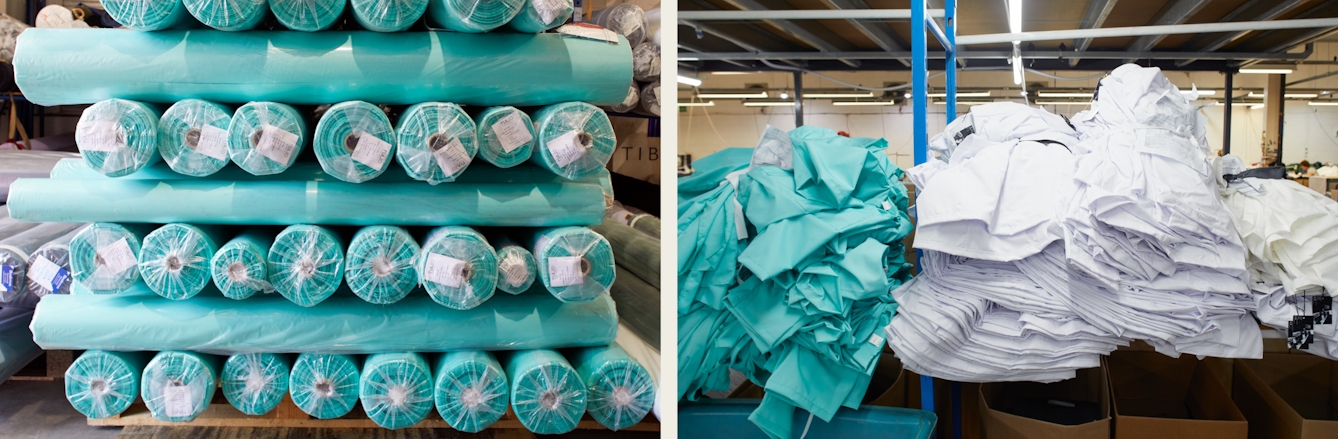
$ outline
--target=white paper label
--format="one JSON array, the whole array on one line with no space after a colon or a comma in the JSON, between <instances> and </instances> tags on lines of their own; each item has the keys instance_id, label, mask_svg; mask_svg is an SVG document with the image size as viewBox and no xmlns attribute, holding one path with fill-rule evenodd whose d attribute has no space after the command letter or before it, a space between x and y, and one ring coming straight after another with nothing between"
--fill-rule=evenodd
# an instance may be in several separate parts
<instances>
[{"instance_id":1,"label":"white paper label","mask_svg":"<svg viewBox=\"0 0 1338 439\"><path fill-rule=\"evenodd\" d=\"M437 163L444 173L448 175L454 175L469 164L471 160L467 152L458 138L452 138L445 146L433 152Z\"/></svg>"},{"instance_id":2,"label":"white paper label","mask_svg":"<svg viewBox=\"0 0 1338 439\"><path fill-rule=\"evenodd\" d=\"M205 125L202 129L197 144L196 151L207 156L220 160L226 160L228 151L227 145L228 137L228 131L211 125Z\"/></svg>"},{"instance_id":3,"label":"white paper label","mask_svg":"<svg viewBox=\"0 0 1338 439\"><path fill-rule=\"evenodd\" d=\"M491 127L494 133L502 145L504 151L508 153L533 140L533 135L518 113L511 113L499 120Z\"/></svg>"},{"instance_id":4,"label":"white paper label","mask_svg":"<svg viewBox=\"0 0 1338 439\"><path fill-rule=\"evenodd\" d=\"M95 121L89 129L85 130L82 137L84 141L78 145L82 149L92 151L111 152L115 152L122 143L119 139L123 130L117 122L104 120L102 121Z\"/></svg>"},{"instance_id":5,"label":"white paper label","mask_svg":"<svg viewBox=\"0 0 1338 439\"><path fill-rule=\"evenodd\" d=\"M276 127L267 125L262 129L262 133L259 141L256 147L256 151L262 155L276 162L286 164L289 160L294 150L298 140L298 135Z\"/></svg>"},{"instance_id":6,"label":"white paper label","mask_svg":"<svg viewBox=\"0 0 1338 439\"><path fill-rule=\"evenodd\" d=\"M164 390L164 408L168 417L187 417L191 415L193 411L193 404L191 396L191 389L187 386L179 386L167 385Z\"/></svg>"},{"instance_id":7,"label":"white paper label","mask_svg":"<svg viewBox=\"0 0 1338 439\"><path fill-rule=\"evenodd\" d=\"M505 279L508 285L515 287L520 286L528 278L528 271L525 263L521 260L511 260L503 269Z\"/></svg>"},{"instance_id":8,"label":"white paper label","mask_svg":"<svg viewBox=\"0 0 1338 439\"><path fill-rule=\"evenodd\" d=\"M96 256L102 263L101 268L106 271L108 275L116 275L136 265L137 263L136 256L129 246L126 237L121 239L107 246L102 247L97 251Z\"/></svg>"},{"instance_id":9,"label":"white paper label","mask_svg":"<svg viewBox=\"0 0 1338 439\"><path fill-rule=\"evenodd\" d=\"M559 33L575 37L614 43L619 43L618 34L598 26L586 23L575 23L562 26L557 29Z\"/></svg>"},{"instance_id":10,"label":"white paper label","mask_svg":"<svg viewBox=\"0 0 1338 439\"><path fill-rule=\"evenodd\" d=\"M550 23L554 21L559 11L563 9L561 0L535 0L532 3L544 23Z\"/></svg>"},{"instance_id":11,"label":"white paper label","mask_svg":"<svg viewBox=\"0 0 1338 439\"><path fill-rule=\"evenodd\" d=\"M463 282L463 275L466 264L464 261L434 253L429 253L425 269L423 275L426 280L449 287L459 287Z\"/></svg>"},{"instance_id":12,"label":"white paper label","mask_svg":"<svg viewBox=\"0 0 1338 439\"><path fill-rule=\"evenodd\" d=\"M548 261L549 281L551 286L558 287L581 284L583 280L583 276L581 268L582 257L551 257Z\"/></svg>"},{"instance_id":13,"label":"white paper label","mask_svg":"<svg viewBox=\"0 0 1338 439\"><path fill-rule=\"evenodd\" d=\"M585 147L577 143L578 132L574 131L570 131L548 142L547 146L554 159L558 166L565 167L583 156L586 151Z\"/></svg>"},{"instance_id":14,"label":"white paper label","mask_svg":"<svg viewBox=\"0 0 1338 439\"><path fill-rule=\"evenodd\" d=\"M874 332L869 340L869 343L876 346L880 346L884 343L885 339L881 336Z\"/></svg>"},{"instance_id":15,"label":"white paper label","mask_svg":"<svg viewBox=\"0 0 1338 439\"><path fill-rule=\"evenodd\" d=\"M887 201L883 201L882 205L882 209L885 210L889 210L891 209L891 205L890 202Z\"/></svg>"},{"instance_id":16,"label":"white paper label","mask_svg":"<svg viewBox=\"0 0 1338 439\"><path fill-rule=\"evenodd\" d=\"M25 276L37 284L54 291L58 291L68 277L68 272L43 256L38 255L35 261L29 268Z\"/></svg>"},{"instance_id":17,"label":"white paper label","mask_svg":"<svg viewBox=\"0 0 1338 439\"><path fill-rule=\"evenodd\" d=\"M391 144L380 139L371 133L361 132L358 135L358 140L352 155L352 159L372 169L381 169L386 162L391 146Z\"/></svg>"}]
</instances>

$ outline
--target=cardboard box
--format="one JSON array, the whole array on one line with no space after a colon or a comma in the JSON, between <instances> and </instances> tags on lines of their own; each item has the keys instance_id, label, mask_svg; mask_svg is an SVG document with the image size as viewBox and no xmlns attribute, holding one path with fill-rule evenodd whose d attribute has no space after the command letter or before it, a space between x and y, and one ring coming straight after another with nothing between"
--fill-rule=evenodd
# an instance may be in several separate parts
<instances>
[{"instance_id":1,"label":"cardboard box","mask_svg":"<svg viewBox=\"0 0 1338 439\"><path fill-rule=\"evenodd\" d=\"M1155 438L1182 439L1213 438L1246 438L1248 433L1246 418L1232 401L1228 391L1209 363L1203 362L1190 355L1172 358L1153 352L1117 351L1106 359L1113 403L1116 439Z\"/></svg>"},{"instance_id":2,"label":"cardboard box","mask_svg":"<svg viewBox=\"0 0 1338 439\"><path fill-rule=\"evenodd\" d=\"M617 144L609 163L609 171L655 184L660 184L660 157L661 153L658 120L634 117L610 116L616 134Z\"/></svg>"},{"instance_id":3,"label":"cardboard box","mask_svg":"<svg viewBox=\"0 0 1338 439\"><path fill-rule=\"evenodd\" d=\"M907 404L908 396L907 387L908 373L904 369L901 362L890 351L886 351L881 355L875 369L863 405L909 408Z\"/></svg>"},{"instance_id":4,"label":"cardboard box","mask_svg":"<svg viewBox=\"0 0 1338 439\"><path fill-rule=\"evenodd\" d=\"M1237 360L1233 380L1233 398L1249 421L1249 438L1338 438L1338 375L1338 362L1307 354L1268 354L1261 360Z\"/></svg>"},{"instance_id":5,"label":"cardboard box","mask_svg":"<svg viewBox=\"0 0 1338 439\"><path fill-rule=\"evenodd\" d=\"M982 384L978 393L984 437L990 439L1110 439L1112 426L1109 384L1105 368L1078 370L1074 379L1053 383L1013 382Z\"/></svg>"}]
</instances>

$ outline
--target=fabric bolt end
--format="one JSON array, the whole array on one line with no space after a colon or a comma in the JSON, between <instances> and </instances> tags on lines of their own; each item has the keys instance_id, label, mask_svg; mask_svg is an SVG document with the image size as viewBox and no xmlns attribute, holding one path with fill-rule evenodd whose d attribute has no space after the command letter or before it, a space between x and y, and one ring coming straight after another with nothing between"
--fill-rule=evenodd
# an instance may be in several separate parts
<instances>
[{"instance_id":1,"label":"fabric bolt end","mask_svg":"<svg viewBox=\"0 0 1338 439\"><path fill-rule=\"evenodd\" d=\"M318 419L332 419L344 416L351 411L359 396L360 361L349 355L321 354L302 354L296 359L290 373L289 391L294 403L304 412Z\"/></svg>"},{"instance_id":2,"label":"fabric bolt end","mask_svg":"<svg viewBox=\"0 0 1338 439\"><path fill-rule=\"evenodd\" d=\"M605 167L616 145L615 133L606 113L597 107L580 101L546 106L532 116L536 129L536 149L531 157L531 161L560 176L570 179L578 179L598 172Z\"/></svg>"},{"instance_id":3,"label":"fabric bolt end","mask_svg":"<svg viewBox=\"0 0 1338 439\"><path fill-rule=\"evenodd\" d=\"M409 294L417 284L418 276L414 266L415 258L421 249L410 233L402 228L393 226L371 226L360 229L354 237L347 251L344 275L346 284L357 296L370 303L379 304L387 304L397 302Z\"/></svg>"},{"instance_id":4,"label":"fabric bolt end","mask_svg":"<svg viewBox=\"0 0 1338 439\"><path fill-rule=\"evenodd\" d=\"M176 0L111 0L100 2L102 6L115 21L129 28L144 31L158 31L170 29L179 29L189 27L194 22L182 1Z\"/></svg>"},{"instance_id":5,"label":"fabric bolt end","mask_svg":"<svg viewBox=\"0 0 1338 439\"><path fill-rule=\"evenodd\" d=\"M478 152L477 126L458 104L431 102L411 106L401 115L395 131L397 136L396 160L410 177L435 185L453 181L466 170Z\"/></svg>"},{"instance_id":6,"label":"fabric bolt end","mask_svg":"<svg viewBox=\"0 0 1338 439\"><path fill-rule=\"evenodd\" d=\"M270 293L276 291L269 281L267 258L267 252L273 243L273 236L264 230L250 229L226 243L218 249L210 263L212 278L215 285L224 296L236 300L246 299L260 293Z\"/></svg>"},{"instance_id":7,"label":"fabric bolt end","mask_svg":"<svg viewBox=\"0 0 1338 439\"><path fill-rule=\"evenodd\" d=\"M239 107L235 112L228 127L227 143L229 158L241 168L252 175L271 175L283 172L291 167L310 141L306 118L292 106L274 102L251 102Z\"/></svg>"},{"instance_id":8,"label":"fabric bolt end","mask_svg":"<svg viewBox=\"0 0 1338 439\"><path fill-rule=\"evenodd\" d=\"M507 411L510 393L506 374L496 357L491 353L483 351L456 351L441 355L436 364L434 401L439 414L452 428L470 433L477 433L487 428L501 418Z\"/></svg>"},{"instance_id":9,"label":"fabric bolt end","mask_svg":"<svg viewBox=\"0 0 1338 439\"><path fill-rule=\"evenodd\" d=\"M348 2L344 0L268 0L269 8L279 22L285 27L291 30L307 32L313 32L325 30L334 25L343 14Z\"/></svg>"},{"instance_id":10,"label":"fabric bolt end","mask_svg":"<svg viewBox=\"0 0 1338 439\"><path fill-rule=\"evenodd\" d=\"M406 30L421 18L428 9L429 0L350 0L349 5L352 9L356 21L365 29L378 32L398 32Z\"/></svg>"},{"instance_id":11,"label":"fabric bolt end","mask_svg":"<svg viewBox=\"0 0 1338 439\"><path fill-rule=\"evenodd\" d=\"M89 350L81 354L69 367L65 373L65 395L73 407L86 417L97 419L115 416L125 411L139 396L141 375L150 358L149 353L139 352L120 352Z\"/></svg>"},{"instance_id":12,"label":"fabric bolt end","mask_svg":"<svg viewBox=\"0 0 1338 439\"><path fill-rule=\"evenodd\" d=\"M222 390L229 403L243 413L249 415L262 415L274 409L288 392L289 376L293 361L288 355L268 353L251 353L230 356L225 363L220 377Z\"/></svg>"},{"instance_id":13,"label":"fabric bolt end","mask_svg":"<svg viewBox=\"0 0 1338 439\"><path fill-rule=\"evenodd\" d=\"M316 155L326 173L346 182L357 183L368 181L379 176L386 170L394 155L395 131L384 111L378 106L363 101L350 101L333 105L322 115L317 125L313 142Z\"/></svg>"},{"instance_id":14,"label":"fabric bolt end","mask_svg":"<svg viewBox=\"0 0 1338 439\"><path fill-rule=\"evenodd\" d=\"M533 152L536 138L535 126L528 114L513 107L490 107L477 116L477 138L479 145L478 155L488 162L500 168L512 168L529 160Z\"/></svg>"},{"instance_id":15,"label":"fabric bolt end","mask_svg":"<svg viewBox=\"0 0 1338 439\"><path fill-rule=\"evenodd\" d=\"M223 361L220 357L181 351L164 351L156 354L145 367L141 380L140 394L154 418L170 422L189 422L199 416L208 406L218 385L218 373L222 366Z\"/></svg>"},{"instance_id":16,"label":"fabric bolt end","mask_svg":"<svg viewBox=\"0 0 1338 439\"><path fill-rule=\"evenodd\" d=\"M205 25L221 31L244 31L256 28L266 16L269 10L268 2L264 0L182 0L184 5L190 15Z\"/></svg>"},{"instance_id":17,"label":"fabric bolt end","mask_svg":"<svg viewBox=\"0 0 1338 439\"><path fill-rule=\"evenodd\" d=\"M44 244L35 251L31 253L27 261L28 272L25 276L26 285L24 289L28 294L39 298L48 294L70 294L71 286L74 282L70 264L70 243L84 228L80 227Z\"/></svg>"},{"instance_id":18,"label":"fabric bolt end","mask_svg":"<svg viewBox=\"0 0 1338 439\"><path fill-rule=\"evenodd\" d=\"M508 352L502 361L511 389L511 403L513 411L526 429L537 434L561 434L575 429L587 406L587 395L585 386L579 375L567 360L554 350L537 350Z\"/></svg>"},{"instance_id":19,"label":"fabric bolt end","mask_svg":"<svg viewBox=\"0 0 1338 439\"><path fill-rule=\"evenodd\" d=\"M498 261L496 252L483 235L473 228L461 226L448 226L434 229L428 234L415 263L419 283L437 303L454 309L465 310L474 308L493 297L498 277Z\"/></svg>"},{"instance_id":20,"label":"fabric bolt end","mask_svg":"<svg viewBox=\"0 0 1338 439\"><path fill-rule=\"evenodd\" d=\"M372 355L366 359L362 370L359 393L363 409L378 426L389 429L400 429L410 427L419 423L433 410L434 385L430 367L422 355L415 353L388 353Z\"/></svg>"},{"instance_id":21,"label":"fabric bolt end","mask_svg":"<svg viewBox=\"0 0 1338 439\"><path fill-rule=\"evenodd\" d=\"M78 234L70 243L72 275L77 282L94 294L117 294L130 288L140 280L137 256L140 252L142 239L153 230L150 226L134 224L94 223Z\"/></svg>"},{"instance_id":22,"label":"fabric bolt end","mask_svg":"<svg viewBox=\"0 0 1338 439\"><path fill-rule=\"evenodd\" d=\"M119 177L135 173L146 166L161 160L158 147L160 111L154 106L140 102L120 99L109 99L100 101L85 109L77 123L75 132L76 142L86 163L95 170L110 177Z\"/></svg>"},{"instance_id":23,"label":"fabric bolt end","mask_svg":"<svg viewBox=\"0 0 1338 439\"><path fill-rule=\"evenodd\" d=\"M592 22L627 38L630 44L635 46L646 40L648 27L644 10L635 4L624 3L593 12L591 19Z\"/></svg>"},{"instance_id":24,"label":"fabric bolt end","mask_svg":"<svg viewBox=\"0 0 1338 439\"><path fill-rule=\"evenodd\" d=\"M212 277L211 264L218 247L214 237L222 233L218 228L207 226L203 228L186 224L175 223L162 226L147 235L144 239L138 258L138 269L146 284L158 295L175 300L183 300L195 296L208 285Z\"/></svg>"},{"instance_id":25,"label":"fabric bolt end","mask_svg":"<svg viewBox=\"0 0 1338 439\"><path fill-rule=\"evenodd\" d=\"M616 278L616 266L612 247L603 236L586 227L562 227L556 228L535 230L530 240L532 252L536 259L539 278L553 296L565 302L581 302L591 300L606 294Z\"/></svg>"},{"instance_id":26,"label":"fabric bolt end","mask_svg":"<svg viewBox=\"0 0 1338 439\"><path fill-rule=\"evenodd\" d=\"M609 346L574 350L569 356L586 387L587 397L587 410L596 421L614 431L626 428L639 423L649 412L655 400L656 384L647 370L616 343Z\"/></svg>"},{"instance_id":27,"label":"fabric bolt end","mask_svg":"<svg viewBox=\"0 0 1338 439\"><path fill-rule=\"evenodd\" d=\"M300 306L311 307L329 298L339 286L344 276L344 245L340 237L324 227L308 225L294 225L286 228L276 236L267 256L267 268L271 285L284 297Z\"/></svg>"},{"instance_id":28,"label":"fabric bolt end","mask_svg":"<svg viewBox=\"0 0 1338 439\"><path fill-rule=\"evenodd\" d=\"M543 32L561 26L572 16L574 9L573 0L526 0L520 3L518 14L506 24L508 28L516 32L533 33Z\"/></svg>"}]
</instances>

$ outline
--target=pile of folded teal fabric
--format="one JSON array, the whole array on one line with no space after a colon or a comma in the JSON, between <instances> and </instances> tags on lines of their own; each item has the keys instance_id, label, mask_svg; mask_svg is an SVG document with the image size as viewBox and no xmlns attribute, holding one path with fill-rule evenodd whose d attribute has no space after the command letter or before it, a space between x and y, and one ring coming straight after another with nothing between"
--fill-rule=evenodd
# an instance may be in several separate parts
<instances>
[{"instance_id":1,"label":"pile of folded teal fabric","mask_svg":"<svg viewBox=\"0 0 1338 439\"><path fill-rule=\"evenodd\" d=\"M903 172L887 159L885 139L845 138L828 129L803 127L784 133L769 127L756 149L728 149L694 162L695 173L681 182L679 217L679 397L695 401L705 392L729 388L729 370L736 370L767 391L765 398L750 419L771 437L791 438L791 421L796 407L826 421L841 407L858 408L884 344L879 330L891 320L897 306L889 292L911 278L911 266L905 262L902 239L911 232L907 193L901 179Z\"/></svg>"}]
</instances>

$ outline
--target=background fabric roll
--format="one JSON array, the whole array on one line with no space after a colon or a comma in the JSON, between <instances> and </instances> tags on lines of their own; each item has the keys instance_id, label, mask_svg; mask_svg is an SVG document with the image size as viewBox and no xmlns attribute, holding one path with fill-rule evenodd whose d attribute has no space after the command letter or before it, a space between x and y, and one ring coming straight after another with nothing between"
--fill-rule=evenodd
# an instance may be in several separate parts
<instances>
[{"instance_id":1,"label":"background fabric roll","mask_svg":"<svg viewBox=\"0 0 1338 439\"><path fill-rule=\"evenodd\" d=\"M433 184L454 181L471 163L478 151L477 128L472 119L455 103L428 102L411 106L400 116L397 131L396 159L410 177Z\"/></svg>"},{"instance_id":2,"label":"background fabric roll","mask_svg":"<svg viewBox=\"0 0 1338 439\"><path fill-rule=\"evenodd\" d=\"M185 5L179 0L107 0L100 3L116 22L128 28L145 31L154 31L187 27L193 20L186 9Z\"/></svg>"},{"instance_id":3,"label":"background fabric roll","mask_svg":"<svg viewBox=\"0 0 1338 439\"><path fill-rule=\"evenodd\" d=\"M486 161L500 168L508 168L516 166L530 159L534 147L536 136L534 125L529 115L512 106L490 107L477 116L476 122L478 131L477 138L479 146L478 155Z\"/></svg>"},{"instance_id":4,"label":"background fabric roll","mask_svg":"<svg viewBox=\"0 0 1338 439\"><path fill-rule=\"evenodd\" d=\"M639 107L641 90L635 82L630 84L627 96L620 104L612 106L601 107L608 111L619 113L623 113L632 111Z\"/></svg>"},{"instance_id":5,"label":"background fabric roll","mask_svg":"<svg viewBox=\"0 0 1338 439\"><path fill-rule=\"evenodd\" d=\"M24 279L26 284L24 290L26 294L39 297L49 294L70 294L70 288L74 281L71 275L69 243L82 231L81 227L44 244L35 251L30 254L27 260L27 272Z\"/></svg>"},{"instance_id":6,"label":"background fabric roll","mask_svg":"<svg viewBox=\"0 0 1338 439\"><path fill-rule=\"evenodd\" d=\"M222 366L223 361L221 357L181 351L164 351L155 355L145 367L141 380L140 392L146 405L155 419L171 422L188 422L194 419L207 408L218 385L218 373Z\"/></svg>"},{"instance_id":7,"label":"background fabric roll","mask_svg":"<svg viewBox=\"0 0 1338 439\"><path fill-rule=\"evenodd\" d=\"M353 10L356 21L366 29L379 32L399 32L407 29L420 19L427 9L429 0L350 0L350 5Z\"/></svg>"},{"instance_id":8,"label":"background fabric roll","mask_svg":"<svg viewBox=\"0 0 1338 439\"><path fill-rule=\"evenodd\" d=\"M537 262L533 254L527 249L520 245L504 234L489 235L489 241L497 248L498 270L497 289L507 293L515 295L528 291L538 277Z\"/></svg>"},{"instance_id":9,"label":"background fabric roll","mask_svg":"<svg viewBox=\"0 0 1338 439\"><path fill-rule=\"evenodd\" d=\"M660 230L660 219L652 215L646 214L634 216L629 222L629 225L635 229L657 239L661 237Z\"/></svg>"},{"instance_id":10,"label":"background fabric roll","mask_svg":"<svg viewBox=\"0 0 1338 439\"><path fill-rule=\"evenodd\" d=\"M5 303L10 306L20 306L32 309L36 296L27 299L24 294L26 290L29 256L47 242L57 239L82 225L74 223L44 223L32 228L0 240L0 303Z\"/></svg>"},{"instance_id":11,"label":"background fabric roll","mask_svg":"<svg viewBox=\"0 0 1338 439\"><path fill-rule=\"evenodd\" d=\"M591 22L625 37L633 47L645 40L647 28L645 13L640 7L630 3L625 3L592 12Z\"/></svg>"},{"instance_id":12,"label":"background fabric roll","mask_svg":"<svg viewBox=\"0 0 1338 439\"><path fill-rule=\"evenodd\" d=\"M139 102L120 99L109 99L97 103L84 110L76 126L76 143L87 164L104 175L115 177L131 174L161 159L158 150L159 121L160 117L159 110L153 106Z\"/></svg>"},{"instance_id":13,"label":"background fabric roll","mask_svg":"<svg viewBox=\"0 0 1338 439\"><path fill-rule=\"evenodd\" d=\"M30 323L35 314L34 310L22 308L7 307L0 310L0 380L7 380L42 354L42 350L34 341L33 334L29 328Z\"/></svg>"},{"instance_id":14,"label":"background fabric roll","mask_svg":"<svg viewBox=\"0 0 1338 439\"><path fill-rule=\"evenodd\" d=\"M314 306L332 295L343 279L344 259L344 245L340 237L324 227L308 225L294 225L286 228L276 236L267 256L270 283L283 297L303 307Z\"/></svg>"},{"instance_id":15,"label":"background fabric roll","mask_svg":"<svg viewBox=\"0 0 1338 439\"><path fill-rule=\"evenodd\" d=\"M566 359L554 351L545 349L534 350L506 352L503 362L511 389L511 401L514 412L525 428L536 434L560 434L574 430L587 407L585 386L579 375Z\"/></svg>"},{"instance_id":16,"label":"background fabric roll","mask_svg":"<svg viewBox=\"0 0 1338 439\"><path fill-rule=\"evenodd\" d=\"M423 420L432 411L434 390L432 372L427 362L419 353L385 353L368 356L362 370L359 394L364 411L379 426L389 429L399 429L413 426Z\"/></svg>"},{"instance_id":17,"label":"background fabric roll","mask_svg":"<svg viewBox=\"0 0 1338 439\"><path fill-rule=\"evenodd\" d=\"M149 287L160 296L175 300L182 300L195 296L211 281L211 262L218 248L217 243L212 235L219 235L223 232L217 227L209 226L199 227L186 224L175 223L165 225L153 231L144 238L138 258L138 266L141 276Z\"/></svg>"},{"instance_id":18,"label":"background fabric roll","mask_svg":"<svg viewBox=\"0 0 1338 439\"><path fill-rule=\"evenodd\" d=\"M228 149L230 159L240 167L253 175L273 175L287 170L301 153L310 139L305 118L293 106L272 102L251 102L238 108L232 118L228 130Z\"/></svg>"},{"instance_id":19,"label":"background fabric roll","mask_svg":"<svg viewBox=\"0 0 1338 439\"><path fill-rule=\"evenodd\" d=\"M634 274L625 270L622 266L618 266L616 280L610 289L610 296L615 304L621 325L658 348L660 339L660 289L649 284Z\"/></svg>"},{"instance_id":20,"label":"background fabric roll","mask_svg":"<svg viewBox=\"0 0 1338 439\"><path fill-rule=\"evenodd\" d=\"M656 384L647 369L635 360L617 343L609 346L578 349L569 351L569 357L586 387L587 401L587 410L596 421L614 431L626 428L636 424L644 418L655 402Z\"/></svg>"},{"instance_id":21,"label":"background fabric roll","mask_svg":"<svg viewBox=\"0 0 1338 439\"><path fill-rule=\"evenodd\" d=\"M268 11L268 5L266 0L183 0L184 6L193 17L202 23L212 28L224 31L242 31L256 28L265 17Z\"/></svg>"},{"instance_id":22,"label":"background fabric roll","mask_svg":"<svg viewBox=\"0 0 1338 439\"><path fill-rule=\"evenodd\" d=\"M456 351L441 355L436 364L434 401L439 414L451 427L465 432L474 433L484 430L506 414L510 391L505 373L501 365L493 354L485 351Z\"/></svg>"},{"instance_id":23,"label":"background fabric roll","mask_svg":"<svg viewBox=\"0 0 1338 439\"><path fill-rule=\"evenodd\" d=\"M413 264L420 248L411 234L402 228L393 226L369 226L359 230L352 240L346 253L345 281L351 290L359 297L368 302L378 304L387 304L399 301L412 291L417 284L418 276Z\"/></svg>"},{"instance_id":24,"label":"background fabric roll","mask_svg":"<svg viewBox=\"0 0 1338 439\"><path fill-rule=\"evenodd\" d=\"M451 226L434 229L424 242L415 265L420 281L435 302L454 309L467 310L476 307L493 296L497 278L497 255L494 249L478 231L466 226Z\"/></svg>"},{"instance_id":25,"label":"background fabric roll","mask_svg":"<svg viewBox=\"0 0 1338 439\"><path fill-rule=\"evenodd\" d=\"M65 381L65 395L73 407L83 415L90 418L105 418L117 415L125 411L139 396L141 375L150 358L150 354L143 352L118 352L95 350L88 350L81 354L67 369L64 375Z\"/></svg>"},{"instance_id":26,"label":"background fabric roll","mask_svg":"<svg viewBox=\"0 0 1338 439\"><path fill-rule=\"evenodd\" d=\"M229 163L228 131L233 111L223 105L198 99L188 99L176 103L163 113L159 121L158 149L164 160L175 172L192 176L205 176L213 174Z\"/></svg>"},{"instance_id":27,"label":"background fabric roll","mask_svg":"<svg viewBox=\"0 0 1338 439\"><path fill-rule=\"evenodd\" d=\"M643 85L641 89L640 102L640 107L643 111L656 116L660 116L660 84L657 79L656 81Z\"/></svg>"},{"instance_id":28,"label":"background fabric roll","mask_svg":"<svg viewBox=\"0 0 1338 439\"><path fill-rule=\"evenodd\" d=\"M434 26L459 32L480 33L495 29L512 21L526 4L526 0L428 0L427 12L430 20Z\"/></svg>"},{"instance_id":29,"label":"background fabric roll","mask_svg":"<svg viewBox=\"0 0 1338 439\"><path fill-rule=\"evenodd\" d=\"M592 300L606 293L614 281L616 274L614 256L609 242L603 237L586 227L561 227L536 230L530 241L532 250L538 264L539 279L552 295L565 302L580 302Z\"/></svg>"},{"instance_id":30,"label":"background fabric roll","mask_svg":"<svg viewBox=\"0 0 1338 439\"><path fill-rule=\"evenodd\" d=\"M566 22L572 15L574 9L572 0L525 0L520 7L520 12L506 25L511 29L518 32L535 33L542 32L559 26Z\"/></svg>"},{"instance_id":31,"label":"background fabric roll","mask_svg":"<svg viewBox=\"0 0 1338 439\"><path fill-rule=\"evenodd\" d=\"M71 268L74 279L91 292L97 294L117 294L131 287L140 279L137 256L140 252L142 239L153 229L149 226L138 224L94 223L78 234L71 242Z\"/></svg>"},{"instance_id":32,"label":"background fabric roll","mask_svg":"<svg viewBox=\"0 0 1338 439\"><path fill-rule=\"evenodd\" d=\"M645 82L657 81L660 76L661 49L659 45L653 42L647 41L634 46L633 51L633 76L636 81Z\"/></svg>"},{"instance_id":33,"label":"background fabric roll","mask_svg":"<svg viewBox=\"0 0 1338 439\"><path fill-rule=\"evenodd\" d=\"M224 364L220 380L223 393L231 405L243 413L250 415L262 415L274 409L288 392L289 380L289 371L292 366L292 359L283 354L263 353L231 355Z\"/></svg>"},{"instance_id":34,"label":"background fabric roll","mask_svg":"<svg viewBox=\"0 0 1338 439\"><path fill-rule=\"evenodd\" d=\"M304 412L319 419L334 419L347 414L358 400L359 388L360 363L353 356L347 355L319 354L301 354L296 360L290 373L289 390L294 403Z\"/></svg>"},{"instance_id":35,"label":"background fabric roll","mask_svg":"<svg viewBox=\"0 0 1338 439\"><path fill-rule=\"evenodd\" d=\"M236 300L246 299L258 293L265 293L275 291L268 277L267 253L273 243L273 236L266 230L259 228L251 228L227 242L216 251L210 263L211 275L215 285L224 296Z\"/></svg>"},{"instance_id":36,"label":"background fabric roll","mask_svg":"<svg viewBox=\"0 0 1338 439\"><path fill-rule=\"evenodd\" d=\"M269 7L278 21L285 27L292 30L310 32L325 30L331 27L342 15L347 4L346 0L269 0Z\"/></svg>"},{"instance_id":37,"label":"background fabric roll","mask_svg":"<svg viewBox=\"0 0 1338 439\"><path fill-rule=\"evenodd\" d=\"M633 273L642 280L658 289L660 285L660 241L630 227L606 218L601 225L591 228L609 241L618 265L625 268Z\"/></svg>"},{"instance_id":38,"label":"background fabric roll","mask_svg":"<svg viewBox=\"0 0 1338 439\"><path fill-rule=\"evenodd\" d=\"M385 113L375 105L360 101L351 101L332 105L321 117L317 125L314 138L314 149L325 172L343 181L358 183L373 179L385 171L394 153L395 136L394 129Z\"/></svg>"},{"instance_id":39,"label":"background fabric roll","mask_svg":"<svg viewBox=\"0 0 1338 439\"><path fill-rule=\"evenodd\" d=\"M544 107L532 116L537 134L536 149L531 160L554 173L569 179L577 179L599 172L609 160L616 145L615 135L610 122L604 111L590 104L579 102L570 102Z\"/></svg>"}]
</instances>

